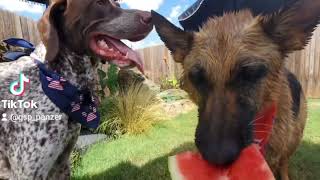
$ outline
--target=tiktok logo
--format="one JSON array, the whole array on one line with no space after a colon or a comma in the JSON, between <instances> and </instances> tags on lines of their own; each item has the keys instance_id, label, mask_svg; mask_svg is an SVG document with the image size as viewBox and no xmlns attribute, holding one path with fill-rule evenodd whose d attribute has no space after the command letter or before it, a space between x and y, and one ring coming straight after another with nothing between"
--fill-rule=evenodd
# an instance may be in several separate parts
<instances>
[{"instance_id":1,"label":"tiktok logo","mask_svg":"<svg viewBox=\"0 0 320 180\"><path fill-rule=\"evenodd\" d=\"M10 85L10 93L12 93L14 95L18 96L22 96L24 94L25 90L26 84L30 83L30 80L22 73L20 73L19 76L19 80L17 81L12 82Z\"/></svg>"}]
</instances>

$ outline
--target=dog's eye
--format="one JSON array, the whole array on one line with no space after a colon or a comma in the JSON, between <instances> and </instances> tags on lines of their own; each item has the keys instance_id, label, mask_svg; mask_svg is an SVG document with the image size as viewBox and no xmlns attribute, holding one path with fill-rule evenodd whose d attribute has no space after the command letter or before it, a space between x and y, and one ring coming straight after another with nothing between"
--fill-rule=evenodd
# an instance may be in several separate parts
<instances>
[{"instance_id":1,"label":"dog's eye","mask_svg":"<svg viewBox=\"0 0 320 180\"><path fill-rule=\"evenodd\" d=\"M237 80L249 82L254 83L258 82L260 80L267 75L268 71L268 69L266 65L262 64L258 64L256 65L246 65L241 67L239 72L236 78Z\"/></svg>"},{"instance_id":2,"label":"dog's eye","mask_svg":"<svg viewBox=\"0 0 320 180\"><path fill-rule=\"evenodd\" d=\"M96 1L97 4L102 6L107 4L107 0L100 0Z\"/></svg>"},{"instance_id":3,"label":"dog's eye","mask_svg":"<svg viewBox=\"0 0 320 180\"><path fill-rule=\"evenodd\" d=\"M114 4L118 7L120 7L120 5L119 0L114 0Z\"/></svg>"},{"instance_id":4,"label":"dog's eye","mask_svg":"<svg viewBox=\"0 0 320 180\"><path fill-rule=\"evenodd\" d=\"M197 90L201 92L203 92L208 89L208 84L205 71L204 69L198 66L194 66L189 73L189 78L192 83Z\"/></svg>"}]
</instances>

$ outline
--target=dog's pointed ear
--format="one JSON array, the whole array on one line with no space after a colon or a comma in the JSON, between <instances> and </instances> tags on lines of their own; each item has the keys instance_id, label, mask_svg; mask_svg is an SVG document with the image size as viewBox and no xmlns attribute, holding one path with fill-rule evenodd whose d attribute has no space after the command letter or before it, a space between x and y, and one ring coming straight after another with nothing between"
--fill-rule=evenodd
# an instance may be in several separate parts
<instances>
[{"instance_id":1,"label":"dog's pointed ear","mask_svg":"<svg viewBox=\"0 0 320 180\"><path fill-rule=\"evenodd\" d=\"M59 52L60 44L59 36L57 27L58 25L56 21L59 16L65 11L66 5L66 0L53 0L49 7L47 8L42 17L39 21L38 24L38 28L40 35L40 37L47 50L46 56L46 60L49 62L54 60Z\"/></svg>"},{"instance_id":2,"label":"dog's pointed ear","mask_svg":"<svg viewBox=\"0 0 320 180\"><path fill-rule=\"evenodd\" d=\"M152 10L152 15L153 23L155 26L156 30L159 35L161 39L165 44L167 48L171 51L173 56L174 56L174 60L181 63L189 52L191 50L193 41L193 33L189 32L186 32L177 27L171 23L165 18L156 12Z\"/></svg>"},{"instance_id":3,"label":"dog's pointed ear","mask_svg":"<svg viewBox=\"0 0 320 180\"><path fill-rule=\"evenodd\" d=\"M260 22L264 31L272 40L278 44L282 53L286 55L291 52L297 50L303 49L305 45L309 42L316 27L319 22L320 16L320 0L300 0L295 3L289 7L285 7L277 13L270 16L260 17Z\"/></svg>"}]
</instances>

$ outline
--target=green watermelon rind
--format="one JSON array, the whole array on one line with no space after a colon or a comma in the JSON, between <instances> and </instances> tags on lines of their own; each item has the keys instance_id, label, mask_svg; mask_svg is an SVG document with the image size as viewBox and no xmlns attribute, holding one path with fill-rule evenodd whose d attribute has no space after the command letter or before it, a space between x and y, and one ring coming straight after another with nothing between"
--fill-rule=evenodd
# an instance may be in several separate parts
<instances>
[{"instance_id":1,"label":"green watermelon rind","mask_svg":"<svg viewBox=\"0 0 320 180\"><path fill-rule=\"evenodd\" d=\"M172 180L183 180L185 179L181 173L180 173L178 165L176 158L176 156L170 156L168 159L168 164L169 170L171 177Z\"/></svg>"}]
</instances>

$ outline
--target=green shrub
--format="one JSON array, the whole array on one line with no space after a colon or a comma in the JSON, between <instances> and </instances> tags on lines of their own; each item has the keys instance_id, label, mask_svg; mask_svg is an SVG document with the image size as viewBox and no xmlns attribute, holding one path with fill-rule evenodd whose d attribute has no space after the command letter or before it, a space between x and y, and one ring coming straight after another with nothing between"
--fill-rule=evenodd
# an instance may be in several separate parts
<instances>
[{"instance_id":1,"label":"green shrub","mask_svg":"<svg viewBox=\"0 0 320 180\"><path fill-rule=\"evenodd\" d=\"M162 79L160 84L161 90L176 89L178 89L180 87L179 82L175 77L171 78L165 77L167 78L164 78Z\"/></svg>"},{"instance_id":2,"label":"green shrub","mask_svg":"<svg viewBox=\"0 0 320 180\"><path fill-rule=\"evenodd\" d=\"M111 95L112 95L116 94L119 90L118 77L118 68L117 66L112 64L108 69L107 76L108 77L107 82L107 87L109 88Z\"/></svg>"},{"instance_id":3,"label":"green shrub","mask_svg":"<svg viewBox=\"0 0 320 180\"><path fill-rule=\"evenodd\" d=\"M171 95L167 94L167 95L160 96L160 97L163 101L167 103L173 102L184 99L187 99L181 96Z\"/></svg>"},{"instance_id":4,"label":"green shrub","mask_svg":"<svg viewBox=\"0 0 320 180\"><path fill-rule=\"evenodd\" d=\"M98 69L99 81L99 83L101 87L100 95L103 99L105 96L104 90L107 86L109 88L111 96L117 93L119 89L118 78L118 69L116 65L110 65L108 69L107 73L100 69Z\"/></svg>"},{"instance_id":5,"label":"green shrub","mask_svg":"<svg viewBox=\"0 0 320 180\"><path fill-rule=\"evenodd\" d=\"M163 119L164 118L162 109L159 100L153 92L149 90L140 83L134 83L133 85L129 86L126 92L120 91L118 95L108 98L102 103L109 109L103 109L106 113L98 129L98 132L106 134L110 136L116 137L125 134L139 134L144 132L151 128L154 123Z\"/></svg>"}]
</instances>

